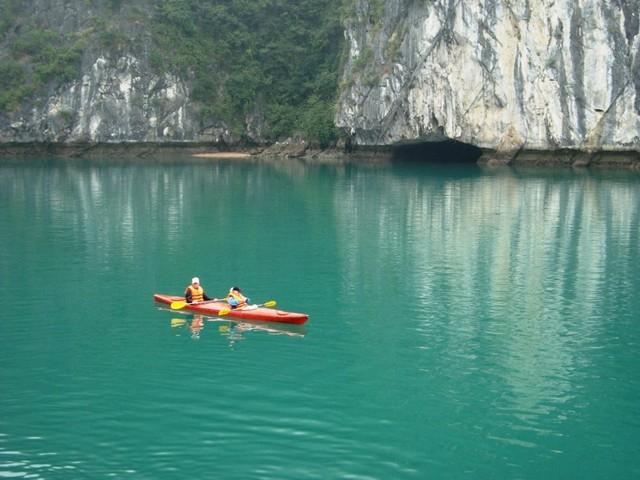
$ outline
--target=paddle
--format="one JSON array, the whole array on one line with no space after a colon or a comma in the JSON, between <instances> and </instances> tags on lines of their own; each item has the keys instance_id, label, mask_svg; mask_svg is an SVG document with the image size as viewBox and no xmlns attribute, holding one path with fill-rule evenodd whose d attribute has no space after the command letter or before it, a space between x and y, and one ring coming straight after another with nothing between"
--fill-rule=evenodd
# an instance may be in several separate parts
<instances>
[{"instance_id":1,"label":"paddle","mask_svg":"<svg viewBox=\"0 0 640 480\"><path fill-rule=\"evenodd\" d=\"M256 305L256 308L261 307L271 307L276 306L277 302L273 300L271 300L259 305ZM218 316L222 316L226 315L230 313L232 309L228 308L222 308L217 314ZM242 307L238 310L240 311L244 308Z\"/></svg>"},{"instance_id":2,"label":"paddle","mask_svg":"<svg viewBox=\"0 0 640 480\"><path fill-rule=\"evenodd\" d=\"M180 301L175 301L170 304L170 308L173 309L179 309L183 308L188 304L186 301L182 300Z\"/></svg>"},{"instance_id":3,"label":"paddle","mask_svg":"<svg viewBox=\"0 0 640 480\"><path fill-rule=\"evenodd\" d=\"M174 319L171 319L171 327L175 328L183 325L187 322L186 321L185 319L172 318Z\"/></svg>"},{"instance_id":4,"label":"paddle","mask_svg":"<svg viewBox=\"0 0 640 480\"><path fill-rule=\"evenodd\" d=\"M184 300L181 300L175 301L170 304L170 308L173 309L181 309L188 305L196 305L203 304L211 302L216 302L223 301L223 299L211 299L213 300L209 300L201 302L194 302L190 304Z\"/></svg>"}]
</instances>

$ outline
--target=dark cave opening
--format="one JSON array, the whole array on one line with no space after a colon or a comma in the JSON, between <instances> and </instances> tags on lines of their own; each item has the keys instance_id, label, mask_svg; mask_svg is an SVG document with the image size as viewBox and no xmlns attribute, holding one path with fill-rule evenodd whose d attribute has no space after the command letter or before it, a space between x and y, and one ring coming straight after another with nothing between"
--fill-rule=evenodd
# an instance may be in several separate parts
<instances>
[{"instance_id":1,"label":"dark cave opening","mask_svg":"<svg viewBox=\"0 0 640 480\"><path fill-rule=\"evenodd\" d=\"M482 153L481 149L472 145L452 140L444 140L446 141L411 143L401 144L393 146L392 151L392 160L399 162L440 163L452 164L453 163L476 163L480 157Z\"/></svg>"}]
</instances>

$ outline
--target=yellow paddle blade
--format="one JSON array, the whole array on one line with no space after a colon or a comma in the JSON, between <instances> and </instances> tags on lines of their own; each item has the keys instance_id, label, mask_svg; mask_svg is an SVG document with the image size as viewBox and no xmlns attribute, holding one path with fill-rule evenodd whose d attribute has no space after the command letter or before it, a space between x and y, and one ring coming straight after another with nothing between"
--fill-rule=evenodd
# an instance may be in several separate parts
<instances>
[{"instance_id":1,"label":"yellow paddle blade","mask_svg":"<svg viewBox=\"0 0 640 480\"><path fill-rule=\"evenodd\" d=\"M178 327L184 325L186 322L186 320L184 319L173 318L175 319L171 319L171 327Z\"/></svg>"},{"instance_id":2,"label":"yellow paddle blade","mask_svg":"<svg viewBox=\"0 0 640 480\"><path fill-rule=\"evenodd\" d=\"M186 306L187 304L187 302L183 300L179 300L181 301L175 301L170 304L170 308L173 309L180 309Z\"/></svg>"},{"instance_id":3,"label":"yellow paddle blade","mask_svg":"<svg viewBox=\"0 0 640 480\"><path fill-rule=\"evenodd\" d=\"M250 309L254 309L260 307L272 307L276 306L277 302L275 300L271 300L260 305L245 305L237 308L240 312L244 307L248 310ZM223 316L228 314L232 311L231 310L230 308L223 308L218 312L218 316Z\"/></svg>"}]
</instances>

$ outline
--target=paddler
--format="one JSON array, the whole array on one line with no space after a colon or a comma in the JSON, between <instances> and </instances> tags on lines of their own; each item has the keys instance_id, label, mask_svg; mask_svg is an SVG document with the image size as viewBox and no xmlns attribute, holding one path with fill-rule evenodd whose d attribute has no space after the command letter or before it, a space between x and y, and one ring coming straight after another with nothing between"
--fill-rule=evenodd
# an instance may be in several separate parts
<instances>
[{"instance_id":1,"label":"paddler","mask_svg":"<svg viewBox=\"0 0 640 480\"><path fill-rule=\"evenodd\" d=\"M227 298L227 302L231 307L233 309L241 308L247 305L250 299L246 297L242 294L240 287L232 287L229 291Z\"/></svg>"},{"instance_id":2,"label":"paddler","mask_svg":"<svg viewBox=\"0 0 640 480\"><path fill-rule=\"evenodd\" d=\"M199 277L193 277L191 284L186 287L185 294L185 299L187 303L196 303L201 302L207 300L212 300L206 294L203 288L200 284Z\"/></svg>"}]
</instances>

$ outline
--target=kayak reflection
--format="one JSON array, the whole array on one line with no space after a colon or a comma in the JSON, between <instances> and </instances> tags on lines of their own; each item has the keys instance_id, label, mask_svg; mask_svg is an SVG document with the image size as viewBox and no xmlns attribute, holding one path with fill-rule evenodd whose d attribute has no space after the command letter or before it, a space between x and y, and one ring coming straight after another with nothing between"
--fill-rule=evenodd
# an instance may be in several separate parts
<instances>
[{"instance_id":1,"label":"kayak reflection","mask_svg":"<svg viewBox=\"0 0 640 480\"><path fill-rule=\"evenodd\" d=\"M260 322L242 321L227 318L209 317L198 314L186 316L182 318L172 318L170 324L172 328L189 328L192 339L199 339L202 331L212 324L217 324L217 330L220 335L228 337L231 342L243 339L246 333L255 331L260 332L264 332L273 335L283 335L299 337L304 337L306 333L304 326L300 325L273 323L261 321Z\"/></svg>"},{"instance_id":2,"label":"kayak reflection","mask_svg":"<svg viewBox=\"0 0 640 480\"><path fill-rule=\"evenodd\" d=\"M171 328L178 328L188 326L191 333L191 338L195 340L200 339L200 333L204 326L204 317L201 315L193 315L191 319L183 318L172 318L170 322Z\"/></svg>"}]
</instances>

